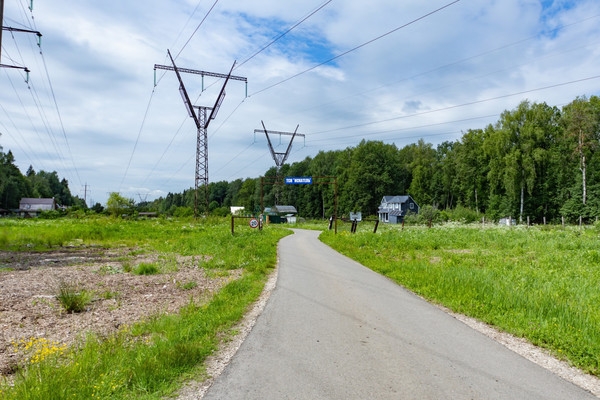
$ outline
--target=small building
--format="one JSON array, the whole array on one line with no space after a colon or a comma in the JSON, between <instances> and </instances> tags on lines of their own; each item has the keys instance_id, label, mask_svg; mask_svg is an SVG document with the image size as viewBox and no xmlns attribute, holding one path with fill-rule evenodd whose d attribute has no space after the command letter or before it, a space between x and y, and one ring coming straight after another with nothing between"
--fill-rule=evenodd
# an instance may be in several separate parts
<instances>
[{"instance_id":1,"label":"small building","mask_svg":"<svg viewBox=\"0 0 600 400\"><path fill-rule=\"evenodd\" d=\"M54 198L21 198L19 205L19 212L20 216L25 217L33 217L37 216L44 211L48 211L57 210L58 208L57 204Z\"/></svg>"},{"instance_id":2,"label":"small building","mask_svg":"<svg viewBox=\"0 0 600 400\"><path fill-rule=\"evenodd\" d=\"M230 206L230 213L233 215L241 216L243 215L245 211L245 207L241 206Z\"/></svg>"},{"instance_id":3,"label":"small building","mask_svg":"<svg viewBox=\"0 0 600 400\"><path fill-rule=\"evenodd\" d=\"M401 223L404 221L404 217L409 213L413 213L418 214L419 210L419 206L410 195L400 195L398 196L384 196L378 209L378 217L380 222L389 223Z\"/></svg>"},{"instance_id":4,"label":"small building","mask_svg":"<svg viewBox=\"0 0 600 400\"><path fill-rule=\"evenodd\" d=\"M264 215L264 222L269 223L285 223L289 221L295 221L295 217L297 213L297 209L293 206L287 205L276 205L271 207L265 208L263 215Z\"/></svg>"}]
</instances>

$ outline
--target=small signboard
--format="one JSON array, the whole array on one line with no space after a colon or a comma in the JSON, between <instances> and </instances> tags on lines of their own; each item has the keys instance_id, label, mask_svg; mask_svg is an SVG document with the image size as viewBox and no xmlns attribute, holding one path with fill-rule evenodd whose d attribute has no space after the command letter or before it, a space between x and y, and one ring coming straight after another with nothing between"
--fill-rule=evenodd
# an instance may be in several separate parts
<instances>
[{"instance_id":1,"label":"small signboard","mask_svg":"<svg viewBox=\"0 0 600 400\"><path fill-rule=\"evenodd\" d=\"M259 221L255 218L253 218L249 220L249 224L251 228L257 228L259 225Z\"/></svg>"},{"instance_id":2,"label":"small signboard","mask_svg":"<svg viewBox=\"0 0 600 400\"><path fill-rule=\"evenodd\" d=\"M306 176L302 177L286 177L285 180L285 184L288 185L308 184L312 184L312 176Z\"/></svg>"},{"instance_id":3,"label":"small signboard","mask_svg":"<svg viewBox=\"0 0 600 400\"><path fill-rule=\"evenodd\" d=\"M362 213L360 212L350 212L349 215L351 221L356 221L361 222L362 220Z\"/></svg>"}]
</instances>

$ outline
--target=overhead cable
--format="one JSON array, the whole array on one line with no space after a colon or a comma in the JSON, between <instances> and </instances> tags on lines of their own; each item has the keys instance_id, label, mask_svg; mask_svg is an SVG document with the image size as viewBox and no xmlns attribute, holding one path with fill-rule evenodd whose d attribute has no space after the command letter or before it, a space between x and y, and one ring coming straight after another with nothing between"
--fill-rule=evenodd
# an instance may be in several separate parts
<instances>
[{"instance_id":1,"label":"overhead cable","mask_svg":"<svg viewBox=\"0 0 600 400\"><path fill-rule=\"evenodd\" d=\"M295 78L333 61L372 43L385 37L399 30L411 25L459 2L461 0L456 0L443 6L426 14L400 26L377 37L361 44L327 60L311 67L294 75L260 90L248 96L249 97L261 93Z\"/></svg>"}]
</instances>

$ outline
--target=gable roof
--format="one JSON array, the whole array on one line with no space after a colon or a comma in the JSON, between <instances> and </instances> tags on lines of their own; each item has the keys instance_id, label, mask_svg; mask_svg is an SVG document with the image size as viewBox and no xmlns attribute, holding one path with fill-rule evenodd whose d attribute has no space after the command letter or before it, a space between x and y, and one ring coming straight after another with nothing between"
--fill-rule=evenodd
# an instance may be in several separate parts
<instances>
[{"instance_id":1,"label":"gable roof","mask_svg":"<svg viewBox=\"0 0 600 400\"><path fill-rule=\"evenodd\" d=\"M280 213L292 213L294 214L298 212L294 206L286 205L276 205L271 208L272 213L273 212Z\"/></svg>"},{"instance_id":2,"label":"gable roof","mask_svg":"<svg viewBox=\"0 0 600 400\"><path fill-rule=\"evenodd\" d=\"M389 203L397 203L401 204L405 203L410 199L410 195L403 195L401 196L384 196L382 202Z\"/></svg>"},{"instance_id":3,"label":"gable roof","mask_svg":"<svg viewBox=\"0 0 600 400\"><path fill-rule=\"evenodd\" d=\"M22 198L20 201L21 204L36 204L51 205L55 204L55 199L53 198Z\"/></svg>"}]
</instances>

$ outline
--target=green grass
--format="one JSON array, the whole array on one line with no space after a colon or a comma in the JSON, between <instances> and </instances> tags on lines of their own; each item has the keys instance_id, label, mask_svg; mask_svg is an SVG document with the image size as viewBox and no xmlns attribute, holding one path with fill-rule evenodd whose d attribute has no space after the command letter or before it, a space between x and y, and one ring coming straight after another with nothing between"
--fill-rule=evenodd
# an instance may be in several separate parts
<instances>
[{"instance_id":1,"label":"green grass","mask_svg":"<svg viewBox=\"0 0 600 400\"><path fill-rule=\"evenodd\" d=\"M57 299L65 311L69 313L79 313L85 311L90 303L92 302L92 294L91 292L80 288L79 285L64 281L59 284Z\"/></svg>"},{"instance_id":2,"label":"green grass","mask_svg":"<svg viewBox=\"0 0 600 400\"><path fill-rule=\"evenodd\" d=\"M159 268L156 264L152 263L147 263L143 262L139 264L133 269L133 273L137 275L153 275L158 274L160 273Z\"/></svg>"},{"instance_id":3,"label":"green grass","mask_svg":"<svg viewBox=\"0 0 600 400\"><path fill-rule=\"evenodd\" d=\"M448 307L453 310L479 319L545 348L587 372L600 375L600 272L599 231L595 228L546 228L469 227L449 225L430 229L419 227L401 228L386 226L376 234L363 230L354 235L344 232L337 235L327 232L320 236L323 241L343 253L428 299Z\"/></svg>"},{"instance_id":4,"label":"green grass","mask_svg":"<svg viewBox=\"0 0 600 400\"><path fill-rule=\"evenodd\" d=\"M3 245L4 249L34 249L41 251L55 248L62 239L65 243L79 238L87 246L119 247L128 246L168 255L202 255L200 268L206 268L211 274L218 275L219 271L243 268L242 278L229 283L204 304L190 298L189 304L176 314L155 316L122 329L117 334L103 338L91 335L81 339L79 344L63 351L45 351L45 357L25 365L17 372L13 386L0 382L0 398L8 400L17 399L160 399L174 394L187 378L202 376L204 359L216 349L221 338L230 334L232 327L259 296L266 280L276 263L276 245L289 231L276 226L261 231L241 228L232 238L227 219L209 219L198 222L157 220L139 221L118 221L108 220L0 221L0 229L5 229L7 240ZM70 236L54 233L61 230L70 232Z\"/></svg>"}]
</instances>

